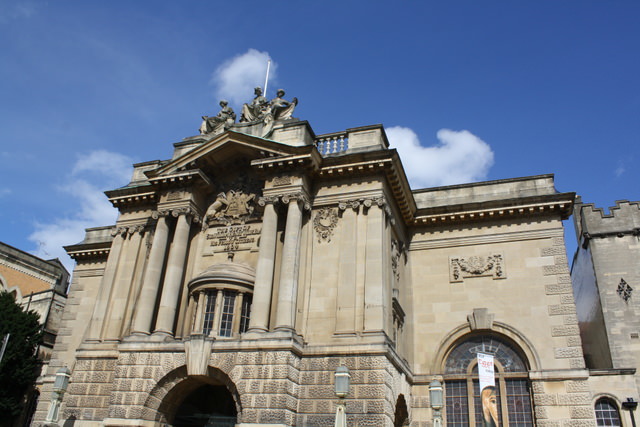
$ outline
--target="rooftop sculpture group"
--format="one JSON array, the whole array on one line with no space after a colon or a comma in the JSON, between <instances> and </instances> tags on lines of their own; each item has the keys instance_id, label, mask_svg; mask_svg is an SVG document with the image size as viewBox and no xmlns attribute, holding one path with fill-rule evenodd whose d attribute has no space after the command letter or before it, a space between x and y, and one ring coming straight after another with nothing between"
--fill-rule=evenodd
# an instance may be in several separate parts
<instances>
[{"instance_id":1,"label":"rooftop sculpture group","mask_svg":"<svg viewBox=\"0 0 640 427\"><path fill-rule=\"evenodd\" d=\"M277 91L277 96L270 101L264 96L261 86L254 89L255 96L251 103L243 105L242 112L239 123L255 124L260 123L265 124L264 135L268 134L272 128L274 121L291 119L294 110L299 101L294 97L291 102L284 99L285 92L282 88ZM235 124L236 115L233 109L228 106L227 100L220 100L221 111L215 116L202 116L203 121L200 130L200 134L205 135L221 133Z\"/></svg>"}]
</instances>

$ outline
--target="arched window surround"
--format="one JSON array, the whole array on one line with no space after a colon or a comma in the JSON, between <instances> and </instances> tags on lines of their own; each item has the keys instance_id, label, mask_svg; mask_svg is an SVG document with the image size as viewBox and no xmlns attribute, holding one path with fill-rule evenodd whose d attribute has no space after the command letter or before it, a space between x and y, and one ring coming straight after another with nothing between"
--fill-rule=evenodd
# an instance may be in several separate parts
<instances>
[{"instance_id":1,"label":"arched window surround","mask_svg":"<svg viewBox=\"0 0 640 427\"><path fill-rule=\"evenodd\" d=\"M523 353L522 356L528 363L530 372L539 370L541 365L540 359L531 342L519 331L511 326L501 322L494 321L491 329L472 331L467 323L462 324L457 327L448 333L438 345L438 350L433 360L432 372L444 372L447 358L451 350L466 337L470 337L476 335L494 335L502 338L516 346Z\"/></svg>"},{"instance_id":2,"label":"arched window surround","mask_svg":"<svg viewBox=\"0 0 640 427\"><path fill-rule=\"evenodd\" d=\"M612 395L607 393L600 393L594 398L592 407L594 411L594 415L596 420L596 426L610 425L611 426L621 426L625 425L622 420L622 415L620 410L621 406L621 403L619 399ZM598 406L601 402L605 402L611 405L612 409L614 409L617 417L618 424L612 424L598 423L602 419L599 416Z\"/></svg>"},{"instance_id":3,"label":"arched window surround","mask_svg":"<svg viewBox=\"0 0 640 427\"><path fill-rule=\"evenodd\" d=\"M471 355L477 353L476 346L487 346L487 353L494 354L494 364L496 372L496 386L499 401L498 416L504 424L508 421L523 426L535 426L532 396L528 376L531 368L524 349L507 337L489 330L482 330L460 334L443 352L441 370L445 386L445 425L458 426L477 426L482 413L477 368L477 359ZM456 361L451 361L452 356Z\"/></svg>"}]
</instances>

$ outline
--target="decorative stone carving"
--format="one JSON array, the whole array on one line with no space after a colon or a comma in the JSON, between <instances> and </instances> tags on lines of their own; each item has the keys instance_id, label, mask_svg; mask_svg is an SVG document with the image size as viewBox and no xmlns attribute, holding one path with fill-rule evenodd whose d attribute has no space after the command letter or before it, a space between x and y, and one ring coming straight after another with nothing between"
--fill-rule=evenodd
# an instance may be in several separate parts
<instances>
[{"instance_id":1,"label":"decorative stone carving","mask_svg":"<svg viewBox=\"0 0 640 427\"><path fill-rule=\"evenodd\" d=\"M323 208L317 211L313 220L314 228L318 236L318 242L320 243L323 241L330 242L335 228L338 221L338 214L336 208Z\"/></svg>"},{"instance_id":2,"label":"decorative stone carving","mask_svg":"<svg viewBox=\"0 0 640 427\"><path fill-rule=\"evenodd\" d=\"M215 201L209 207L205 215L205 227L215 224L222 224L226 225L239 224L244 224L252 215L254 211L254 200L256 196L254 193L247 194L240 190L231 190L219 193Z\"/></svg>"},{"instance_id":3,"label":"decorative stone carving","mask_svg":"<svg viewBox=\"0 0 640 427\"><path fill-rule=\"evenodd\" d=\"M347 208L358 209L362 201L358 200L353 200L349 201L343 201L338 204L338 208L342 211L346 210Z\"/></svg>"},{"instance_id":4,"label":"decorative stone carving","mask_svg":"<svg viewBox=\"0 0 640 427\"><path fill-rule=\"evenodd\" d=\"M500 254L494 254L487 256L450 257L450 282L462 282L464 278L489 276L493 276L494 279L501 279L506 278L504 266L504 257Z\"/></svg>"},{"instance_id":5,"label":"decorative stone carving","mask_svg":"<svg viewBox=\"0 0 640 427\"><path fill-rule=\"evenodd\" d=\"M399 261L401 257L401 253L399 241L393 240L391 242L391 259L392 269L394 276L397 281L400 279L399 265Z\"/></svg>"},{"instance_id":6,"label":"decorative stone carving","mask_svg":"<svg viewBox=\"0 0 640 427\"><path fill-rule=\"evenodd\" d=\"M293 182L290 176L276 176L278 177L274 177L272 182L274 187L275 186L280 186L289 185Z\"/></svg>"},{"instance_id":7,"label":"decorative stone carving","mask_svg":"<svg viewBox=\"0 0 640 427\"><path fill-rule=\"evenodd\" d=\"M290 193L286 194L280 196L281 200L284 204L288 204L291 201L296 201L300 202L305 210L311 210L311 204L306 194L299 192L294 193Z\"/></svg>"},{"instance_id":8,"label":"decorative stone carving","mask_svg":"<svg viewBox=\"0 0 640 427\"><path fill-rule=\"evenodd\" d=\"M474 308L472 314L468 315L467 318L471 331L479 330L483 330L492 329L495 315L491 313L489 313L487 308Z\"/></svg>"},{"instance_id":9,"label":"decorative stone carving","mask_svg":"<svg viewBox=\"0 0 640 427\"><path fill-rule=\"evenodd\" d=\"M207 134L213 134L213 135L221 133L235 123L236 115L232 108L228 106L228 101L222 99L219 104L221 108L220 112L216 116L210 117L206 116L202 116L203 121L200 130L200 134L204 135Z\"/></svg>"},{"instance_id":10,"label":"decorative stone carving","mask_svg":"<svg viewBox=\"0 0 640 427\"><path fill-rule=\"evenodd\" d=\"M633 289L622 277L618 286L617 291L618 295L626 302L630 299L632 294Z\"/></svg>"}]
</instances>

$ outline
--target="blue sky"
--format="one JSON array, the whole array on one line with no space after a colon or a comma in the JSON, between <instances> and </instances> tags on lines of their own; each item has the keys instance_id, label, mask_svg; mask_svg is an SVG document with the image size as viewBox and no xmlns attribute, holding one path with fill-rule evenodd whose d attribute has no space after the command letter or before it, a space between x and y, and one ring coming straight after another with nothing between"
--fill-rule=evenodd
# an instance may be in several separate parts
<instances>
[{"instance_id":1,"label":"blue sky","mask_svg":"<svg viewBox=\"0 0 640 427\"><path fill-rule=\"evenodd\" d=\"M449 1L375 1L310 2L114 1L0 1L0 241L45 257L64 257L61 245L81 241L84 227L112 224L116 216L101 192L127 184L131 163L171 157L172 144L197 133L201 115L216 114L220 97L228 97L237 113L252 97L252 88L263 83L267 57L274 67L267 94L270 99L280 87L300 100L294 116L309 121L317 134L377 123L384 124L394 145L405 155L405 167L415 187L553 173L558 191L574 191L602 208L620 199L639 200L640 120L640 1Z\"/></svg>"}]
</instances>

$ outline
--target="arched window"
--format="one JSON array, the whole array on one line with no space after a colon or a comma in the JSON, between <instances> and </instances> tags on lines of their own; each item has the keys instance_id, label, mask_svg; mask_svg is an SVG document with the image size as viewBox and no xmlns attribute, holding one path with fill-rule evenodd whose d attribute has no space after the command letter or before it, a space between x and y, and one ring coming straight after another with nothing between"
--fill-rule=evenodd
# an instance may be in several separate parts
<instances>
[{"instance_id":1,"label":"arched window","mask_svg":"<svg viewBox=\"0 0 640 427\"><path fill-rule=\"evenodd\" d=\"M597 426L622 426L619 413L616 403L612 399L604 397L597 400L595 406L595 411Z\"/></svg>"},{"instance_id":2,"label":"arched window","mask_svg":"<svg viewBox=\"0 0 640 427\"><path fill-rule=\"evenodd\" d=\"M190 310L192 319L191 333L217 337L233 337L244 332L248 329L255 273L251 267L236 263L223 263L214 265L189 283L190 303Z\"/></svg>"},{"instance_id":3,"label":"arched window","mask_svg":"<svg viewBox=\"0 0 640 427\"><path fill-rule=\"evenodd\" d=\"M501 424L513 427L523 427L534 426L530 386L528 379L528 368L526 360L519 349L514 345L501 338L483 335L469 337L458 343L447 356L444 375L446 400L445 411L446 425L451 427L484 426L482 406L478 375L477 358L478 353L488 354L494 357L495 380L496 386L494 391L497 410L497 417Z\"/></svg>"}]
</instances>

